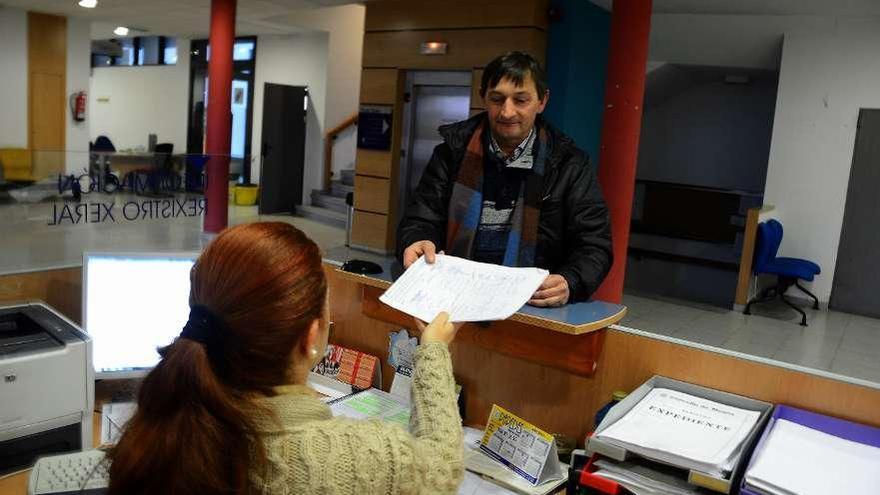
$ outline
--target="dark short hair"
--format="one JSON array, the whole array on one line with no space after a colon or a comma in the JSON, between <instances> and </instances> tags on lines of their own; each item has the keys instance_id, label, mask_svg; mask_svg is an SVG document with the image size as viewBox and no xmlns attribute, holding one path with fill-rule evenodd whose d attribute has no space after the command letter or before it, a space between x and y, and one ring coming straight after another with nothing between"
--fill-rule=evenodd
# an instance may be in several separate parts
<instances>
[{"instance_id":1,"label":"dark short hair","mask_svg":"<svg viewBox=\"0 0 880 495\"><path fill-rule=\"evenodd\" d=\"M530 75L535 84L539 98L543 98L548 89L544 72L537 60L528 53L517 51L512 51L498 57L491 61L485 68L483 73L479 93L483 98L490 87L494 87L504 78L508 79L518 86L522 86L526 77Z\"/></svg>"}]
</instances>

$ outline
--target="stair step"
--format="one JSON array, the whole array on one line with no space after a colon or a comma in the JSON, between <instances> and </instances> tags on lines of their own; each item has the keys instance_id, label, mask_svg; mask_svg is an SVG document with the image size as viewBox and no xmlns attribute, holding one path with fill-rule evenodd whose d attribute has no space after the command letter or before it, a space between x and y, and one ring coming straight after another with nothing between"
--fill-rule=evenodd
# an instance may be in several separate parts
<instances>
[{"instance_id":1,"label":"stair step","mask_svg":"<svg viewBox=\"0 0 880 495\"><path fill-rule=\"evenodd\" d=\"M354 186L354 181L355 171L352 169L348 169L346 170L341 170L340 175L342 184L349 186Z\"/></svg>"},{"instance_id":2,"label":"stair step","mask_svg":"<svg viewBox=\"0 0 880 495\"><path fill-rule=\"evenodd\" d=\"M354 191L354 185L346 185L339 181L331 181L330 194L333 196L344 198L347 194Z\"/></svg>"},{"instance_id":3,"label":"stair step","mask_svg":"<svg viewBox=\"0 0 880 495\"><path fill-rule=\"evenodd\" d=\"M347 215L325 208L307 205L298 205L296 208L296 215L305 218L338 228L345 229L346 223Z\"/></svg>"},{"instance_id":4,"label":"stair step","mask_svg":"<svg viewBox=\"0 0 880 495\"><path fill-rule=\"evenodd\" d=\"M315 206L329 209L340 213L346 215L348 211L348 206L345 202L346 199L331 195L319 190L313 190L311 194L312 206Z\"/></svg>"}]
</instances>

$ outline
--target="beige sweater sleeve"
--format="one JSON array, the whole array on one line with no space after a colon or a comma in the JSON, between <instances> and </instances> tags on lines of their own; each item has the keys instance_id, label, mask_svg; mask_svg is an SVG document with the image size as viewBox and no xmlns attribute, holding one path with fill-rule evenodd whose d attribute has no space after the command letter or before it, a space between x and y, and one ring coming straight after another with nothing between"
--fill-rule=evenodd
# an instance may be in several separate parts
<instances>
[{"instance_id":1,"label":"beige sweater sleeve","mask_svg":"<svg viewBox=\"0 0 880 495\"><path fill-rule=\"evenodd\" d=\"M462 429L457 407L450 355L446 345L441 343L429 343L420 346L415 357L412 397L411 434L395 424L376 421L360 421L338 418L305 424L292 433L285 445L288 483L286 487L291 493L364 494L422 494L455 493L463 477Z\"/></svg>"}]
</instances>

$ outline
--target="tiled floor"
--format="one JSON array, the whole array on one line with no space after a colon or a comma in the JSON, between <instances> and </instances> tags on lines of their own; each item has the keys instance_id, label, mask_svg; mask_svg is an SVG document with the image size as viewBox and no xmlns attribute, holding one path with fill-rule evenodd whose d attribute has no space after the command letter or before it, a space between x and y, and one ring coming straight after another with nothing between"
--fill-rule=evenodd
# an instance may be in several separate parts
<instances>
[{"instance_id":1,"label":"tiled floor","mask_svg":"<svg viewBox=\"0 0 880 495\"><path fill-rule=\"evenodd\" d=\"M792 310L781 304L770 303L753 307L753 314L748 316L741 313L709 306L657 299L626 294L623 300L629 311L621 325L652 333L674 337L706 345L869 381L880 383L880 320L838 312L807 309L808 327L799 326L799 316Z\"/></svg>"}]
</instances>

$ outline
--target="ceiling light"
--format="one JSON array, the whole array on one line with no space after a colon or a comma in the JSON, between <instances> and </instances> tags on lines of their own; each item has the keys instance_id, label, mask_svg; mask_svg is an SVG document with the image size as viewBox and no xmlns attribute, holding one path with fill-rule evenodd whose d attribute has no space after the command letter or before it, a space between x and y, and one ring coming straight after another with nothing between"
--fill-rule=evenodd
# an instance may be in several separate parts
<instances>
[{"instance_id":1,"label":"ceiling light","mask_svg":"<svg viewBox=\"0 0 880 495\"><path fill-rule=\"evenodd\" d=\"M130 30L126 27L120 26L116 28L115 28L113 32L115 34L119 36L127 36Z\"/></svg>"},{"instance_id":2,"label":"ceiling light","mask_svg":"<svg viewBox=\"0 0 880 495\"><path fill-rule=\"evenodd\" d=\"M95 8L97 5L97 0L80 0L78 3L79 6L86 8Z\"/></svg>"}]
</instances>

